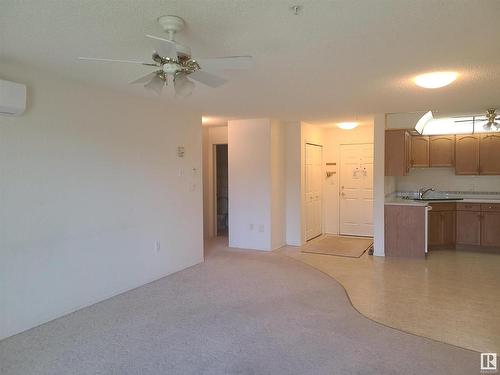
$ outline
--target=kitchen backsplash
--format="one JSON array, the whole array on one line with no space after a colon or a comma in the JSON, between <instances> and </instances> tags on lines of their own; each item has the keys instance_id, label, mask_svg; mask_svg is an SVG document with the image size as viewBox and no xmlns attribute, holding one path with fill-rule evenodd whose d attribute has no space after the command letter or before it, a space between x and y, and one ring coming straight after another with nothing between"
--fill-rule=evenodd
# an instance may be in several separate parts
<instances>
[{"instance_id":1,"label":"kitchen backsplash","mask_svg":"<svg viewBox=\"0 0 500 375\"><path fill-rule=\"evenodd\" d=\"M425 187L432 187L439 191L468 192L500 192L500 176L456 176L453 168L424 168L418 169L414 168L410 170L409 175L396 177L396 190L400 192L403 191L416 191L420 188Z\"/></svg>"}]
</instances>

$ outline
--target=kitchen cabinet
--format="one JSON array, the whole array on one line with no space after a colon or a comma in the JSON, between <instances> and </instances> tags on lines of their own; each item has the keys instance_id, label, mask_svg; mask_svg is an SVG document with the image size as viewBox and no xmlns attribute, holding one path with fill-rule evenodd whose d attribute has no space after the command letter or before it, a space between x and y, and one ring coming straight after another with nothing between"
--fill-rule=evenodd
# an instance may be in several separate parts
<instances>
[{"instance_id":1,"label":"kitchen cabinet","mask_svg":"<svg viewBox=\"0 0 500 375\"><path fill-rule=\"evenodd\" d=\"M429 167L429 136L411 136L411 167Z\"/></svg>"},{"instance_id":2,"label":"kitchen cabinet","mask_svg":"<svg viewBox=\"0 0 500 375\"><path fill-rule=\"evenodd\" d=\"M479 158L480 162L479 173L482 175L500 175L500 134L496 133L487 133L485 134L481 134L480 139L480 143L479 150L480 154Z\"/></svg>"},{"instance_id":3,"label":"kitchen cabinet","mask_svg":"<svg viewBox=\"0 0 500 375\"><path fill-rule=\"evenodd\" d=\"M405 130L387 130L385 133L385 176L405 176L409 172L410 164L410 134Z\"/></svg>"},{"instance_id":4,"label":"kitchen cabinet","mask_svg":"<svg viewBox=\"0 0 500 375\"><path fill-rule=\"evenodd\" d=\"M457 203L456 221L456 241L457 245L475 245L479 246L481 243L481 211L480 204L468 203Z\"/></svg>"},{"instance_id":5,"label":"kitchen cabinet","mask_svg":"<svg viewBox=\"0 0 500 375\"><path fill-rule=\"evenodd\" d=\"M425 223L425 217L427 208L423 206L399 205L385 205L384 215L385 225L384 224L385 252L385 256L412 257L425 257L426 249L425 236L426 232Z\"/></svg>"},{"instance_id":6,"label":"kitchen cabinet","mask_svg":"<svg viewBox=\"0 0 500 375\"><path fill-rule=\"evenodd\" d=\"M429 211L428 222L428 244L430 248L443 248L452 247L455 245L456 225L456 216L455 203L438 203L429 205L433 208Z\"/></svg>"},{"instance_id":7,"label":"kitchen cabinet","mask_svg":"<svg viewBox=\"0 0 500 375\"><path fill-rule=\"evenodd\" d=\"M455 135L438 135L434 136L429 136L429 167L453 167L455 163Z\"/></svg>"},{"instance_id":8,"label":"kitchen cabinet","mask_svg":"<svg viewBox=\"0 0 500 375\"><path fill-rule=\"evenodd\" d=\"M479 174L479 160L480 155L479 151L480 139L480 135L456 135L455 146L455 175L475 175Z\"/></svg>"},{"instance_id":9,"label":"kitchen cabinet","mask_svg":"<svg viewBox=\"0 0 500 375\"><path fill-rule=\"evenodd\" d=\"M481 204L481 214L482 218L481 223L481 246L489 246L500 247L500 204Z\"/></svg>"},{"instance_id":10,"label":"kitchen cabinet","mask_svg":"<svg viewBox=\"0 0 500 375\"><path fill-rule=\"evenodd\" d=\"M385 134L385 176L407 176L411 167L419 168L434 167L455 167L455 175L500 175L500 133L493 133L458 135L412 136L408 130L387 130Z\"/></svg>"}]
</instances>

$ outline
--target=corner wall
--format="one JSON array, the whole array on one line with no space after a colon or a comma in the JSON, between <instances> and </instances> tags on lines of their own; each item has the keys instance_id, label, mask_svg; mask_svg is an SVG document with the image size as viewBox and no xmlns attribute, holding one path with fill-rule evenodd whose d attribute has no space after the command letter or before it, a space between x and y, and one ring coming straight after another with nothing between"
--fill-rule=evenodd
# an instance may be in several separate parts
<instances>
[{"instance_id":1,"label":"corner wall","mask_svg":"<svg viewBox=\"0 0 500 375\"><path fill-rule=\"evenodd\" d=\"M9 336L203 261L201 170L201 114L180 112L161 99L137 97L72 81L27 67L1 64L2 78L28 84L28 111L20 117L0 117L0 339ZM177 157L177 146L185 146L185 157ZM161 248L156 249L156 240Z\"/></svg>"},{"instance_id":2,"label":"corner wall","mask_svg":"<svg viewBox=\"0 0 500 375\"><path fill-rule=\"evenodd\" d=\"M285 145L284 140L285 132L284 125L278 121L267 119L249 119L228 121L229 192L229 246L233 247L260 250L272 250L285 244Z\"/></svg>"},{"instance_id":3,"label":"corner wall","mask_svg":"<svg viewBox=\"0 0 500 375\"><path fill-rule=\"evenodd\" d=\"M386 118L385 114L378 114L374 116L374 206L374 255L379 256L385 256L384 243L384 227L385 193L386 186L385 175L385 140Z\"/></svg>"},{"instance_id":4,"label":"corner wall","mask_svg":"<svg viewBox=\"0 0 500 375\"><path fill-rule=\"evenodd\" d=\"M301 246L303 242L302 211L302 152L301 123L297 121L285 123L286 151L286 193L286 244L296 246Z\"/></svg>"}]
</instances>

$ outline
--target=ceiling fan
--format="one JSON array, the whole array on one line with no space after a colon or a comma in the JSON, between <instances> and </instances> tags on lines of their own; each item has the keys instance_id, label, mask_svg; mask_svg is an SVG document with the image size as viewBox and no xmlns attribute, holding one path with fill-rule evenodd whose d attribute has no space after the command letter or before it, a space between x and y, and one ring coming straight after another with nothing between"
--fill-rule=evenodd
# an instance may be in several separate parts
<instances>
[{"instance_id":1,"label":"ceiling fan","mask_svg":"<svg viewBox=\"0 0 500 375\"><path fill-rule=\"evenodd\" d=\"M146 34L153 46L152 62L148 62L133 60L119 60L103 58L79 57L78 60L109 62L138 64L158 68L155 70L128 83L135 84L144 84L145 88L160 95L165 85L172 81L176 95L186 97L190 95L194 87L194 80L215 89L228 81L214 73L225 70L238 69L250 69L253 65L253 58L249 56L234 56L204 59L192 59L190 48L175 42L175 34L181 30L185 24L184 20L178 16L166 15L158 18L158 22L168 35L168 39L166 39Z\"/></svg>"},{"instance_id":2,"label":"ceiling fan","mask_svg":"<svg viewBox=\"0 0 500 375\"><path fill-rule=\"evenodd\" d=\"M493 130L493 126L494 127L498 130L500 130L500 123L495 120L500 120L500 116L496 116L496 110L494 109L488 109L486 113L486 119L484 120L477 120L480 121L488 121L484 124L483 125L483 129L488 130Z\"/></svg>"},{"instance_id":3,"label":"ceiling fan","mask_svg":"<svg viewBox=\"0 0 500 375\"><path fill-rule=\"evenodd\" d=\"M475 116L472 117L472 120L473 124L476 123L485 122L483 125L483 129L486 131L491 131L496 129L497 131L500 130L500 123L496 120L500 120L500 116L497 116L496 111L497 110L492 108L487 110L485 115L484 118L479 118ZM470 122L470 118L465 120L455 120L455 122Z\"/></svg>"}]
</instances>

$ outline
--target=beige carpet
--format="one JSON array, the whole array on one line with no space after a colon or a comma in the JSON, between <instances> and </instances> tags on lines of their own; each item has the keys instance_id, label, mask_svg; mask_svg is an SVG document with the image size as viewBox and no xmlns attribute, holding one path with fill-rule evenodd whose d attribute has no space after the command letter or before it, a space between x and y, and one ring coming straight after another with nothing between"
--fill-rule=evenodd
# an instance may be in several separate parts
<instances>
[{"instance_id":1,"label":"beige carpet","mask_svg":"<svg viewBox=\"0 0 500 375\"><path fill-rule=\"evenodd\" d=\"M203 263L50 322L0 342L0 375L225 375L354 375L358 374L381 375L462 375L479 374L480 357L478 353L398 331L378 324L366 318L353 309L343 289L335 280L311 267L287 257L271 252L214 249Z\"/></svg>"},{"instance_id":2,"label":"beige carpet","mask_svg":"<svg viewBox=\"0 0 500 375\"><path fill-rule=\"evenodd\" d=\"M320 238L312 240L303 247L302 252L307 253L313 253L318 254L340 256L358 258L373 245L373 238L365 238L355 237L339 236L327 235Z\"/></svg>"}]
</instances>

